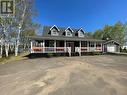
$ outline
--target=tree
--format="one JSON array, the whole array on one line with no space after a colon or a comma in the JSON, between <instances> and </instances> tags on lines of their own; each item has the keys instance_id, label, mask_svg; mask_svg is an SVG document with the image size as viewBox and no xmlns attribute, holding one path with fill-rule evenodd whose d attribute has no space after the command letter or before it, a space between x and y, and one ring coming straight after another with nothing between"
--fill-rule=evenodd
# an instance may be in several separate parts
<instances>
[{"instance_id":1,"label":"tree","mask_svg":"<svg viewBox=\"0 0 127 95\"><path fill-rule=\"evenodd\" d=\"M127 46L127 23L125 23L124 26L124 31L125 35L124 40L124 45Z\"/></svg>"},{"instance_id":2,"label":"tree","mask_svg":"<svg viewBox=\"0 0 127 95\"><path fill-rule=\"evenodd\" d=\"M93 35L93 38L98 39L102 39L103 37L103 30L99 29L100 30L96 30Z\"/></svg>"},{"instance_id":3,"label":"tree","mask_svg":"<svg viewBox=\"0 0 127 95\"><path fill-rule=\"evenodd\" d=\"M86 32L85 34L85 38L91 38L92 40L93 36L93 33L91 32Z\"/></svg>"},{"instance_id":4,"label":"tree","mask_svg":"<svg viewBox=\"0 0 127 95\"><path fill-rule=\"evenodd\" d=\"M6 57L8 57L9 45L9 37L8 33L10 32L10 28L12 24L12 18L9 18L9 16L6 16L2 18L1 16L0 19L1 32L2 36L1 34L1 57L3 54L3 46L5 50Z\"/></svg>"},{"instance_id":5,"label":"tree","mask_svg":"<svg viewBox=\"0 0 127 95\"><path fill-rule=\"evenodd\" d=\"M20 41L22 41L21 38L21 32L28 30L34 29L32 28L36 26L37 25L33 23L32 20L33 15L37 14L36 13L33 8L34 2L34 0L16 0L16 5L17 3L16 10L16 14L14 20L15 21L14 24L17 28L16 29L17 35L15 47L15 56L17 56L19 48L18 50L18 48L20 44Z\"/></svg>"},{"instance_id":6,"label":"tree","mask_svg":"<svg viewBox=\"0 0 127 95\"><path fill-rule=\"evenodd\" d=\"M124 26L121 22L117 22L113 27L111 35L112 39L118 41L122 46L124 44L124 40L125 36Z\"/></svg>"},{"instance_id":7,"label":"tree","mask_svg":"<svg viewBox=\"0 0 127 95\"><path fill-rule=\"evenodd\" d=\"M125 38L125 30L124 26L121 22L117 22L116 24L112 26L108 25L105 25L105 27L103 29L95 31L93 35L94 38L96 39L100 39L107 40L107 37L110 41L111 39L116 41L120 43L122 45L123 45Z\"/></svg>"},{"instance_id":8,"label":"tree","mask_svg":"<svg viewBox=\"0 0 127 95\"><path fill-rule=\"evenodd\" d=\"M112 39L111 35L112 31L112 26L106 25L105 26L103 29L103 34L102 32L103 37L102 38L103 40Z\"/></svg>"},{"instance_id":9,"label":"tree","mask_svg":"<svg viewBox=\"0 0 127 95\"><path fill-rule=\"evenodd\" d=\"M0 22L2 29L0 33L2 33L1 40L3 44L4 41L4 46L7 48L5 48L6 50L4 51L9 51L6 49L9 49L9 46L8 46L10 42L9 42L10 40L8 39L14 39L10 41L14 43L12 44L15 44L15 56L17 56L19 49L18 50L21 41L23 40L20 40L24 38L24 37L22 38L21 33L23 32L25 37L25 34L27 37L27 34L28 33L29 35L28 31L26 34L25 32L29 30L32 30L30 31L29 32L33 31L35 31L37 27L35 27L39 25L32 22L32 18L35 14L36 16L36 13L33 7L34 3L35 0L15 0L16 5L15 9L16 13L15 11L15 16L12 18L11 18L8 16L4 18L4 19L0 17ZM5 54L8 55L8 53ZM33 32L31 33L31 34L33 33ZM2 51L1 52L2 54Z\"/></svg>"}]
</instances>

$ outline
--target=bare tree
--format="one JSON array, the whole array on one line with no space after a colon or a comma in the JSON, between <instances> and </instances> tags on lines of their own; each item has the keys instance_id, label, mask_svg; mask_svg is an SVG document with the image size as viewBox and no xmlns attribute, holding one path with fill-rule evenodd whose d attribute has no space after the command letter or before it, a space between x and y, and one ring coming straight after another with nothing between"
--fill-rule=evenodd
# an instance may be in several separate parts
<instances>
[{"instance_id":1,"label":"bare tree","mask_svg":"<svg viewBox=\"0 0 127 95\"><path fill-rule=\"evenodd\" d=\"M16 57L18 55L19 47L21 39L21 32L25 32L24 31L32 29L32 27L36 25L36 23L35 25L32 21L32 16L36 14L35 12L34 14L33 3L34 5L34 0L16 0L15 3L16 3L15 6L15 16L13 18L8 16L4 17L5 18L0 17L0 24L2 36L0 38L1 38L0 43L1 47L0 48L1 52L0 53L2 56L3 52L3 46L5 49L5 53L7 57L8 55L8 53L10 45L10 41L13 39L14 39L13 42L15 54ZM11 34L14 33L14 35Z\"/></svg>"}]
</instances>

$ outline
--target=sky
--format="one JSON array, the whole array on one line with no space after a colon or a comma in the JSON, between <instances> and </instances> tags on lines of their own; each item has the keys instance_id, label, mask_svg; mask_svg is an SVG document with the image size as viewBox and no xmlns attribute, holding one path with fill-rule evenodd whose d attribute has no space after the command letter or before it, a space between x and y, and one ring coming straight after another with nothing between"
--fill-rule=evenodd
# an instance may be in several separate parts
<instances>
[{"instance_id":1,"label":"sky","mask_svg":"<svg viewBox=\"0 0 127 95\"><path fill-rule=\"evenodd\" d=\"M42 26L47 25L55 25L59 27L67 27L78 28L82 28L87 32L93 32L98 29L100 29L104 27L104 25L112 25L119 21L123 22L123 23L127 22L127 0L35 0L35 7L38 12L38 16L34 17L33 20L33 21L38 23L42 25Z\"/></svg>"}]
</instances>

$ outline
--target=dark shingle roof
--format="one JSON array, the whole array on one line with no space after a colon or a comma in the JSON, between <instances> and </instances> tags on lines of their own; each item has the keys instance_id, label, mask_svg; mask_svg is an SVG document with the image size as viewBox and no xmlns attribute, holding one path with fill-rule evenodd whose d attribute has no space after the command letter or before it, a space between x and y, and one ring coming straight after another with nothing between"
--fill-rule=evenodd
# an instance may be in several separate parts
<instances>
[{"instance_id":1,"label":"dark shingle roof","mask_svg":"<svg viewBox=\"0 0 127 95\"><path fill-rule=\"evenodd\" d=\"M64 37L54 36L56 37L52 36L50 37L36 36L30 36L27 38L34 40L60 40L73 41L87 41L100 42L104 42L105 40L92 39L78 38L76 39L72 37Z\"/></svg>"},{"instance_id":2,"label":"dark shingle roof","mask_svg":"<svg viewBox=\"0 0 127 95\"><path fill-rule=\"evenodd\" d=\"M67 37L64 35L65 31L67 28L62 27L58 27L60 31L59 32L59 36L53 36L50 34L50 30L52 26L44 26L43 28L43 32L42 36L33 36L29 37L30 39L39 40L61 40L74 41L98 41L96 42L100 41L98 42L102 41L101 42L105 40L90 39L89 38L87 35L86 36L84 32L84 37L79 37L75 34L81 29L71 29L73 30L72 35L72 37Z\"/></svg>"},{"instance_id":3,"label":"dark shingle roof","mask_svg":"<svg viewBox=\"0 0 127 95\"><path fill-rule=\"evenodd\" d=\"M47 37L51 36L50 33L50 28L53 26L44 26L43 28L43 32L42 36L46 37L49 36ZM59 37L64 37L65 35L64 36L65 31L67 28L62 27L58 27L60 31L59 32ZM77 39L77 36L75 35L78 31L80 29L71 29L73 30L72 37L76 37Z\"/></svg>"}]
</instances>

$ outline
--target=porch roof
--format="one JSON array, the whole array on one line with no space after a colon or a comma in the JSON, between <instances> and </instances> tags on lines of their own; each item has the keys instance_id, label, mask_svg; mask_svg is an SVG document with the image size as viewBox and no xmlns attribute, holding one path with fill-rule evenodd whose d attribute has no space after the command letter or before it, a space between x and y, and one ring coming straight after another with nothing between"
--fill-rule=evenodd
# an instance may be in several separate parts
<instances>
[{"instance_id":1,"label":"porch roof","mask_svg":"<svg viewBox=\"0 0 127 95\"><path fill-rule=\"evenodd\" d=\"M62 41L60 40L67 41L86 41L99 42L104 42L105 40L91 39L79 38L80 37L74 38L76 37L72 38L74 37L66 37L52 36L48 37L44 36L29 36L28 38L32 40L58 40Z\"/></svg>"}]
</instances>

